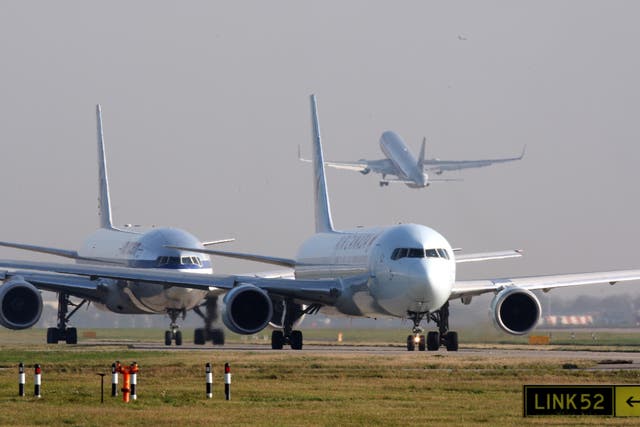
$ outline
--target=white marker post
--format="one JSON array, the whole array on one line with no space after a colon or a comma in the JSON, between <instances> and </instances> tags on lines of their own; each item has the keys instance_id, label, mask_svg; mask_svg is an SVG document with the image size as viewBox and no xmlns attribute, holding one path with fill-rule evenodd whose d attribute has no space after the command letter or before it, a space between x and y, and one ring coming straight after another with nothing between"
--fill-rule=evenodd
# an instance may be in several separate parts
<instances>
[{"instance_id":1,"label":"white marker post","mask_svg":"<svg viewBox=\"0 0 640 427\"><path fill-rule=\"evenodd\" d=\"M133 400L137 400L137 395L136 391L137 385L137 364L138 363L134 362L131 365L131 380L130 384L131 394L130 398Z\"/></svg>"},{"instance_id":2,"label":"white marker post","mask_svg":"<svg viewBox=\"0 0 640 427\"><path fill-rule=\"evenodd\" d=\"M210 400L213 396L212 390L213 376L212 372L211 363L207 363L205 367L206 385L206 397Z\"/></svg>"},{"instance_id":3,"label":"white marker post","mask_svg":"<svg viewBox=\"0 0 640 427\"><path fill-rule=\"evenodd\" d=\"M114 362L116 363L112 363L112 367L111 371L112 375L111 392L111 397L116 397L117 395L118 379L118 374L116 366L120 362Z\"/></svg>"},{"instance_id":4,"label":"white marker post","mask_svg":"<svg viewBox=\"0 0 640 427\"><path fill-rule=\"evenodd\" d=\"M231 375L229 363L225 363L225 372L224 376L225 386L225 400L230 400L231 398L231 388L230 390L231 382Z\"/></svg>"},{"instance_id":5,"label":"white marker post","mask_svg":"<svg viewBox=\"0 0 640 427\"><path fill-rule=\"evenodd\" d=\"M37 364L33 367L35 368L34 383L34 396L37 398L41 398L41 368L39 364Z\"/></svg>"},{"instance_id":6,"label":"white marker post","mask_svg":"<svg viewBox=\"0 0 640 427\"><path fill-rule=\"evenodd\" d=\"M25 395L24 386L25 388L26 379L23 362L19 363L19 396L24 397Z\"/></svg>"}]
</instances>

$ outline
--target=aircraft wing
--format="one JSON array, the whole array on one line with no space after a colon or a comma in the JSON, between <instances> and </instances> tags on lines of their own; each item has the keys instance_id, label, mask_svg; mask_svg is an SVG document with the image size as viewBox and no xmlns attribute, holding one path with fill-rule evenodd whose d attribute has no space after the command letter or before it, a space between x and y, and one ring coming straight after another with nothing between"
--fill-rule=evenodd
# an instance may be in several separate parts
<instances>
[{"instance_id":1,"label":"aircraft wing","mask_svg":"<svg viewBox=\"0 0 640 427\"><path fill-rule=\"evenodd\" d=\"M0 268L4 268L5 277L18 275L18 270L26 280L33 278L37 287L56 292L64 291L72 295L81 297L87 293L87 289L91 288L91 283L86 281L87 277L94 284L97 293L100 286L99 279L110 279L154 283L169 286L206 290L215 293L221 293L243 283L252 284L272 294L293 298L310 303L333 304L341 293L345 286L366 282L367 277L359 277L344 279L310 280L289 279L281 277L259 277L248 275L226 275L186 273L167 269L146 269L122 267L106 265L69 264L11 260L0 260ZM29 270L43 273L35 274ZM66 280L68 275L70 279L68 284Z\"/></svg>"},{"instance_id":2,"label":"aircraft wing","mask_svg":"<svg viewBox=\"0 0 640 427\"><path fill-rule=\"evenodd\" d=\"M504 251L500 251L480 253L461 254L455 256L456 263L462 263L484 261L500 259L512 258L521 257L523 250L506 250Z\"/></svg>"},{"instance_id":3,"label":"aircraft wing","mask_svg":"<svg viewBox=\"0 0 640 427\"><path fill-rule=\"evenodd\" d=\"M529 290L542 290L546 292L556 288L578 286L594 284L608 284L612 285L618 282L640 280L640 270L620 270L618 271L583 273L525 277L492 279L465 281L458 281L454 285L450 299L454 299L479 295L492 292L496 293L508 287L517 287Z\"/></svg>"},{"instance_id":4,"label":"aircraft wing","mask_svg":"<svg viewBox=\"0 0 640 427\"><path fill-rule=\"evenodd\" d=\"M324 165L331 168L355 171L365 174L371 172L389 174L395 175L397 171L389 159L369 160L362 159L355 161L325 161ZM303 158L299 152L299 160L305 162L311 163L311 160Z\"/></svg>"},{"instance_id":5,"label":"aircraft wing","mask_svg":"<svg viewBox=\"0 0 640 427\"><path fill-rule=\"evenodd\" d=\"M166 245L165 247L173 249L184 250L192 252L201 253L232 258L241 259L286 267L294 268L296 264L295 260L291 259L252 254L236 252L212 250L213 249L205 249Z\"/></svg>"},{"instance_id":6,"label":"aircraft wing","mask_svg":"<svg viewBox=\"0 0 640 427\"><path fill-rule=\"evenodd\" d=\"M79 260L105 263L112 264L117 264L117 262L110 262L92 258L82 257L78 255L77 251L58 248L34 245L11 242L0 241L0 246L9 247L34 252L41 253Z\"/></svg>"},{"instance_id":7,"label":"aircraft wing","mask_svg":"<svg viewBox=\"0 0 640 427\"><path fill-rule=\"evenodd\" d=\"M430 159L424 161L424 169L428 171L433 171L440 172L464 169L485 167L493 164L502 163L520 160L523 158L527 147L525 146L520 156L507 158L488 159L478 160L448 160Z\"/></svg>"}]
</instances>

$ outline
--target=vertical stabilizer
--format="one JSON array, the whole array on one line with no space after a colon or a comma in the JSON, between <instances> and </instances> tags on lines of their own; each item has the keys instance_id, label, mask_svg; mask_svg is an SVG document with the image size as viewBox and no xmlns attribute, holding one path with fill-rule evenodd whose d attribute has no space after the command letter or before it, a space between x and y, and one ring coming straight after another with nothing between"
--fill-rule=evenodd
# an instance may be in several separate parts
<instances>
[{"instance_id":1,"label":"vertical stabilizer","mask_svg":"<svg viewBox=\"0 0 640 427\"><path fill-rule=\"evenodd\" d=\"M425 159L426 151L426 137L424 137L419 155L418 164L418 169L422 172L424 172Z\"/></svg>"},{"instance_id":2,"label":"vertical stabilizer","mask_svg":"<svg viewBox=\"0 0 640 427\"><path fill-rule=\"evenodd\" d=\"M97 126L98 156L99 178L99 199L98 197L99 208L100 228L113 229L112 222L110 200L107 173L103 135L102 118L101 107L99 104L96 106Z\"/></svg>"},{"instance_id":3,"label":"vertical stabilizer","mask_svg":"<svg viewBox=\"0 0 640 427\"><path fill-rule=\"evenodd\" d=\"M332 222L325 175L324 160L321 141L316 99L315 95L310 95L312 119L313 133L312 145L314 172L315 213L316 234L317 233L334 231Z\"/></svg>"}]
</instances>

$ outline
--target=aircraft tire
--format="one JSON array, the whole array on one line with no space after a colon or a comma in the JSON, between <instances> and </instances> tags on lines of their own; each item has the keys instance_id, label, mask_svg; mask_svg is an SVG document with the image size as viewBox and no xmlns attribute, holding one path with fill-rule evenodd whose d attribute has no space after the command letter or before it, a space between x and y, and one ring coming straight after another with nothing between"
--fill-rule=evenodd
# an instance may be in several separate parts
<instances>
[{"instance_id":1,"label":"aircraft tire","mask_svg":"<svg viewBox=\"0 0 640 427\"><path fill-rule=\"evenodd\" d=\"M291 348L294 350L302 350L303 346L303 337L302 332L298 330L295 330L291 332L290 341Z\"/></svg>"},{"instance_id":2,"label":"aircraft tire","mask_svg":"<svg viewBox=\"0 0 640 427\"><path fill-rule=\"evenodd\" d=\"M215 328L210 331L212 343L215 345L224 345L225 343L225 337L224 330L220 328Z\"/></svg>"},{"instance_id":3,"label":"aircraft tire","mask_svg":"<svg viewBox=\"0 0 640 427\"><path fill-rule=\"evenodd\" d=\"M77 344L77 329L75 328L67 328L66 333L65 340L67 344Z\"/></svg>"},{"instance_id":4,"label":"aircraft tire","mask_svg":"<svg viewBox=\"0 0 640 427\"><path fill-rule=\"evenodd\" d=\"M447 351L458 351L458 336L457 332L452 332L452 331L447 333L445 337L446 343L446 347Z\"/></svg>"},{"instance_id":5,"label":"aircraft tire","mask_svg":"<svg viewBox=\"0 0 640 427\"><path fill-rule=\"evenodd\" d=\"M57 328L48 328L47 331L47 344L57 344L58 342L58 332Z\"/></svg>"},{"instance_id":6,"label":"aircraft tire","mask_svg":"<svg viewBox=\"0 0 640 427\"><path fill-rule=\"evenodd\" d=\"M165 331L165 344L166 346L170 346L172 342L172 335L171 331Z\"/></svg>"},{"instance_id":7,"label":"aircraft tire","mask_svg":"<svg viewBox=\"0 0 640 427\"><path fill-rule=\"evenodd\" d=\"M419 339L418 350L421 351L425 351L426 347L426 342L425 337L424 335L420 335Z\"/></svg>"},{"instance_id":8,"label":"aircraft tire","mask_svg":"<svg viewBox=\"0 0 640 427\"><path fill-rule=\"evenodd\" d=\"M271 342L272 349L276 350L280 350L283 348L284 342L284 335L282 331L278 330L274 330L272 333Z\"/></svg>"},{"instance_id":9,"label":"aircraft tire","mask_svg":"<svg viewBox=\"0 0 640 427\"><path fill-rule=\"evenodd\" d=\"M175 331L175 342L176 346L181 346L182 344L182 333L181 331L177 331L176 333Z\"/></svg>"},{"instance_id":10,"label":"aircraft tire","mask_svg":"<svg viewBox=\"0 0 640 427\"><path fill-rule=\"evenodd\" d=\"M205 343L205 330L202 328L196 328L194 331L194 344L197 345L204 345Z\"/></svg>"},{"instance_id":11,"label":"aircraft tire","mask_svg":"<svg viewBox=\"0 0 640 427\"><path fill-rule=\"evenodd\" d=\"M440 345L440 340L439 333L434 331L430 331L432 332L428 332L427 337L426 343L428 352L429 351L436 351L439 349Z\"/></svg>"},{"instance_id":12,"label":"aircraft tire","mask_svg":"<svg viewBox=\"0 0 640 427\"><path fill-rule=\"evenodd\" d=\"M406 343L407 345L407 351L413 351L415 350L415 346L414 337L413 335L409 335L408 334Z\"/></svg>"}]
</instances>

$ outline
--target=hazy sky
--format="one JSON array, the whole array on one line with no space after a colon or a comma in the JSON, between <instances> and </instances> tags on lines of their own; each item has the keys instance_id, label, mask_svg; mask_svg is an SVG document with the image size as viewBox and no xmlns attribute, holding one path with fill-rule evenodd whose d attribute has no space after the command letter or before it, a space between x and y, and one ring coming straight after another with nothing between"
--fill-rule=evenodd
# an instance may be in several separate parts
<instances>
[{"instance_id":1,"label":"hazy sky","mask_svg":"<svg viewBox=\"0 0 640 427\"><path fill-rule=\"evenodd\" d=\"M325 156L340 161L382 157L377 141L384 130L395 130L416 153L423 135L428 138L427 157L467 159L513 155L528 145L524 161L448 175L465 181L432 185L428 190L414 190L401 186L379 187L377 177L333 170L327 172L334 220L338 228L414 222L431 226L447 237L453 246L475 251L524 248L525 258L459 267L463 278L640 268L637 242L640 236L638 195L640 144L640 34L638 1L528 1L524 2L314 1L114 1L0 2L0 239L75 249L97 225L95 103L103 106L114 220L120 224L170 225L185 228L203 240L236 237L238 241L225 248L292 257L301 241L313 232L311 166L297 161L297 145L310 154L309 93L317 93ZM217 270L241 272L265 266L215 258ZM38 257L4 249L1 258ZM608 287L588 287L591 292L609 292Z\"/></svg>"}]
</instances>

